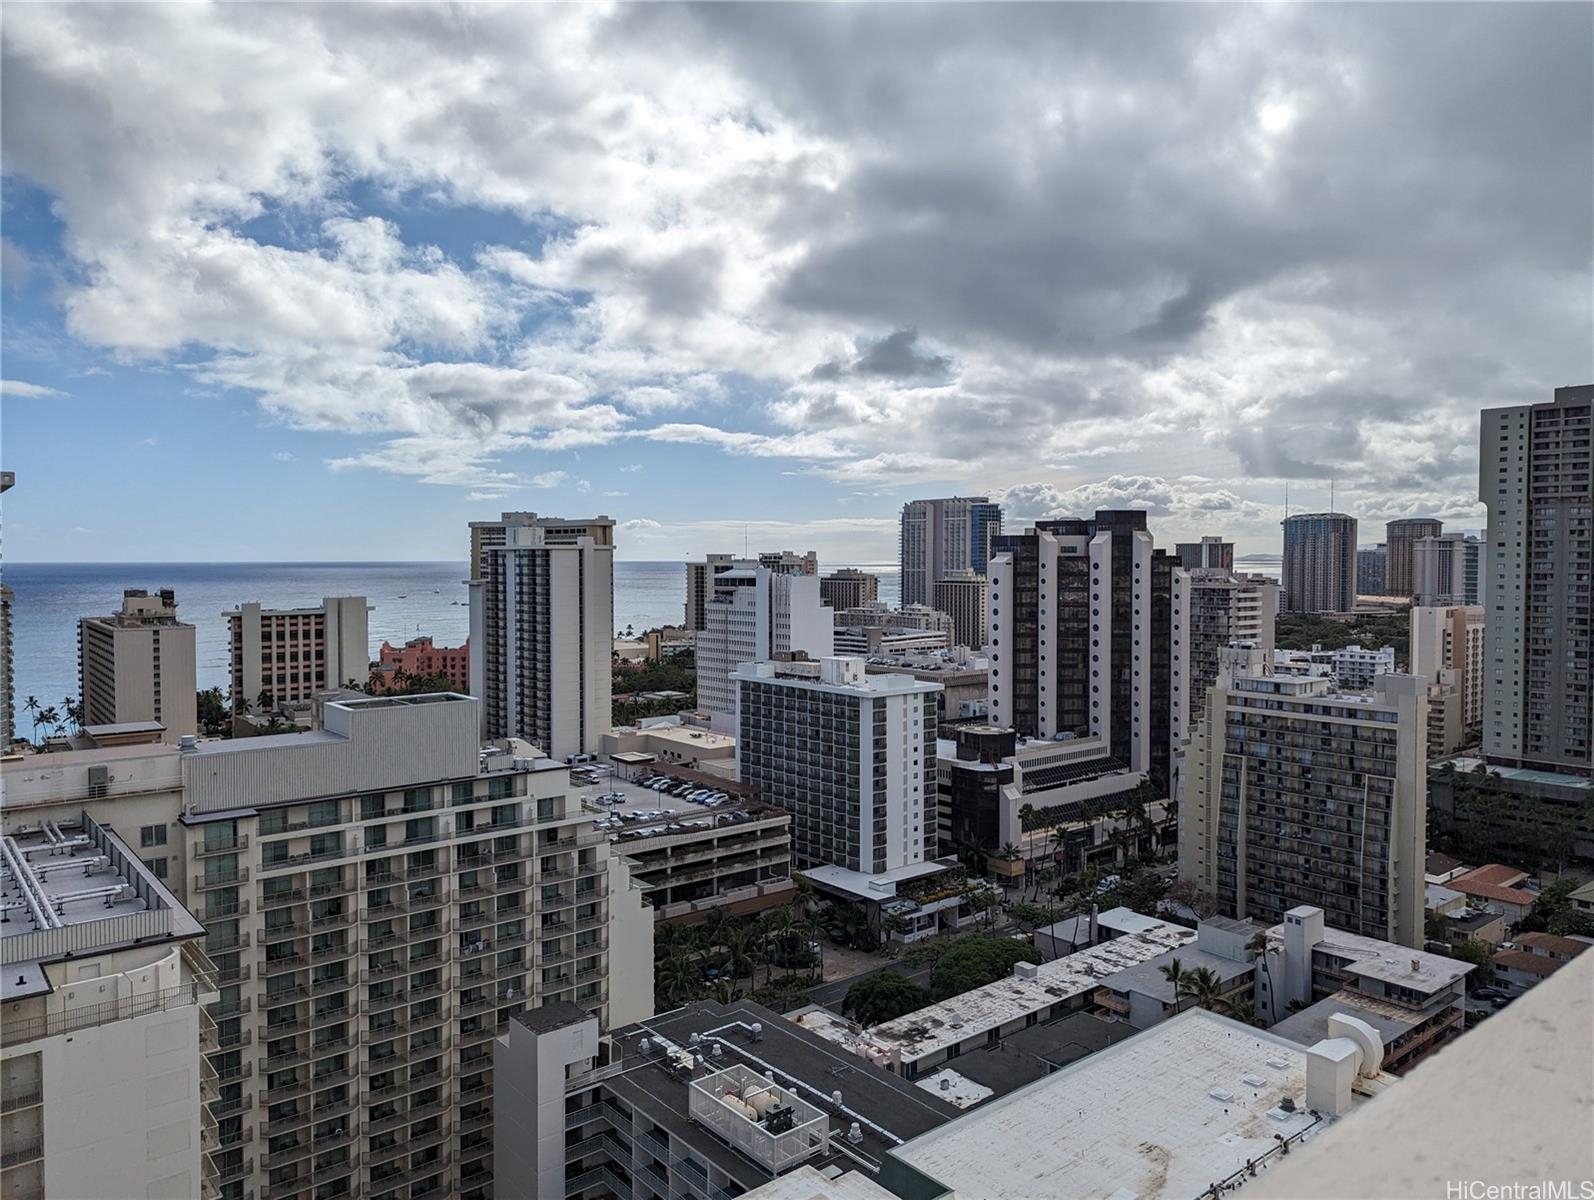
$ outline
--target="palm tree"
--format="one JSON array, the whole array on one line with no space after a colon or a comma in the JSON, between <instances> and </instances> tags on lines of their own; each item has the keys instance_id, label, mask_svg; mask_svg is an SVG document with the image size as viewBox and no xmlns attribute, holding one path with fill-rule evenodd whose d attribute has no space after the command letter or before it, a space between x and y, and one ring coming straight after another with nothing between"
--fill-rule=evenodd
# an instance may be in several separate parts
<instances>
[{"instance_id":1,"label":"palm tree","mask_svg":"<svg viewBox=\"0 0 1594 1200\"><path fill-rule=\"evenodd\" d=\"M672 952L655 966L655 987L665 1007L674 1007L695 996L698 992L702 983L702 973L696 961L685 953L677 950Z\"/></svg>"},{"instance_id":2,"label":"palm tree","mask_svg":"<svg viewBox=\"0 0 1594 1200\"><path fill-rule=\"evenodd\" d=\"M1183 1010L1183 1001L1185 997L1184 986L1187 974L1180 960L1176 957L1159 969L1164 979L1172 985L1175 999L1174 1012L1179 1012Z\"/></svg>"},{"instance_id":3,"label":"palm tree","mask_svg":"<svg viewBox=\"0 0 1594 1200\"><path fill-rule=\"evenodd\" d=\"M29 695L24 702L23 707L31 715L34 732L34 742L38 742L38 727L40 723L39 715L41 708L40 704L35 696Z\"/></svg>"},{"instance_id":4,"label":"palm tree","mask_svg":"<svg viewBox=\"0 0 1594 1200\"><path fill-rule=\"evenodd\" d=\"M1276 1008L1276 993L1271 973L1267 934L1263 931L1259 931L1247 943L1246 949L1261 967L1267 980L1268 1002L1269 1023L1277 1023Z\"/></svg>"},{"instance_id":5,"label":"palm tree","mask_svg":"<svg viewBox=\"0 0 1594 1200\"><path fill-rule=\"evenodd\" d=\"M44 724L50 731L59 732L61 725L61 717L55 707L51 706L40 710L35 719L35 731L37 735L37 725Z\"/></svg>"},{"instance_id":6,"label":"palm tree","mask_svg":"<svg viewBox=\"0 0 1594 1200\"><path fill-rule=\"evenodd\" d=\"M1191 972L1185 972L1179 987L1186 997L1194 1000L1197 1006L1208 1011L1214 1011L1224 1004L1222 981L1216 973L1207 967L1200 967Z\"/></svg>"},{"instance_id":7,"label":"palm tree","mask_svg":"<svg viewBox=\"0 0 1594 1200\"><path fill-rule=\"evenodd\" d=\"M724 943L729 931L731 922L724 908L713 908L699 927L705 940L704 949L711 951Z\"/></svg>"},{"instance_id":8,"label":"palm tree","mask_svg":"<svg viewBox=\"0 0 1594 1200\"><path fill-rule=\"evenodd\" d=\"M83 708L82 704L70 696L62 698L61 707L66 721L76 730L81 730L83 718Z\"/></svg>"}]
</instances>

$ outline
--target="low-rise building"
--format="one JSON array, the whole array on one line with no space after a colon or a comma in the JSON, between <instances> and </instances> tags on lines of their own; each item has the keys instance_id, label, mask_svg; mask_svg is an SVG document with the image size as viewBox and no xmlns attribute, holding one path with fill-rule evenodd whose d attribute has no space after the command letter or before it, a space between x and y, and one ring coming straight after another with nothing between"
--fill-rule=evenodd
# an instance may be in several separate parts
<instances>
[{"instance_id":1,"label":"low-rise building","mask_svg":"<svg viewBox=\"0 0 1594 1200\"><path fill-rule=\"evenodd\" d=\"M659 815L657 794L612 783L610 795L625 794L629 799L617 806L588 805L610 814L598 823L610 838L612 851L625 860L633 883L640 887L657 923L696 924L717 908L739 917L792 901L797 889L791 877L790 814L775 806L743 799L712 808L689 807Z\"/></svg>"},{"instance_id":2,"label":"low-rise building","mask_svg":"<svg viewBox=\"0 0 1594 1200\"><path fill-rule=\"evenodd\" d=\"M497 1194L505 1197L630 1200L692 1196L723 1200L748 1193L786 1195L785 1182L806 1166L830 1178L848 1169L872 1183L888 1151L955 1118L958 1109L893 1074L837 1052L831 1044L757 1004L696 1002L641 1023L601 1032L598 1022L573 1005L548 1006L519 1015L495 1045L494 1169ZM774 1193L756 1190L774 1183Z\"/></svg>"},{"instance_id":3,"label":"low-rise building","mask_svg":"<svg viewBox=\"0 0 1594 1200\"><path fill-rule=\"evenodd\" d=\"M1089 1008L1103 979L1174 950L1180 950L1196 941L1196 930L1147 917L1133 931L1043 964L1018 963L1008 977L863 1030L821 1008L795 1013L796 1023L866 1060L914 1080L976 1048L995 1042L1018 1030Z\"/></svg>"},{"instance_id":4,"label":"low-rise building","mask_svg":"<svg viewBox=\"0 0 1594 1200\"><path fill-rule=\"evenodd\" d=\"M1503 864L1493 863L1476 868L1453 878L1447 886L1466 895L1473 905L1501 915L1508 925L1514 925L1525 916L1538 895L1520 886L1527 878L1527 872Z\"/></svg>"},{"instance_id":5,"label":"low-rise building","mask_svg":"<svg viewBox=\"0 0 1594 1200\"><path fill-rule=\"evenodd\" d=\"M883 656L944 651L950 649L954 643L953 635L945 631L913 627L879 626L838 626L834 630L833 641L834 653L838 655Z\"/></svg>"},{"instance_id":6,"label":"low-rise building","mask_svg":"<svg viewBox=\"0 0 1594 1200\"><path fill-rule=\"evenodd\" d=\"M1215 978L1219 987L1210 1000L1220 1005L1250 1003L1255 987L1255 961L1247 946L1256 929L1250 923L1216 916L1199 923L1195 944L1166 952L1106 978L1094 998L1098 1009L1128 1021L1135 1029L1145 1029L1191 1006L1191 1001L1180 993L1176 981L1168 976L1177 962L1179 972L1187 976L1205 970Z\"/></svg>"},{"instance_id":7,"label":"low-rise building","mask_svg":"<svg viewBox=\"0 0 1594 1200\"><path fill-rule=\"evenodd\" d=\"M1591 949L1591 943L1583 940L1540 932L1518 934L1513 942L1495 952L1492 959L1496 979L1514 993L1522 992L1559 971L1575 958Z\"/></svg>"},{"instance_id":8,"label":"low-rise building","mask_svg":"<svg viewBox=\"0 0 1594 1200\"><path fill-rule=\"evenodd\" d=\"M942 690L937 695L938 722L973 720L983 717L988 709L990 659L965 647L954 647L946 650L918 651L895 651L868 656L865 667L867 674L905 674L921 681L939 684Z\"/></svg>"},{"instance_id":9,"label":"low-rise building","mask_svg":"<svg viewBox=\"0 0 1594 1200\"><path fill-rule=\"evenodd\" d=\"M1266 931L1267 950L1258 964L1256 1011L1263 1020L1274 1022L1272 1032L1308 1046L1329 1035L1334 1020L1349 1015L1376 1029L1385 1048L1383 1068L1399 1075L1464 1032L1464 979L1474 968L1472 963L1325 926L1323 910L1301 905L1287 912L1283 922Z\"/></svg>"},{"instance_id":10,"label":"low-rise building","mask_svg":"<svg viewBox=\"0 0 1594 1200\"><path fill-rule=\"evenodd\" d=\"M222 1150L214 1123L201 1124L203 1101L217 1096L217 1075L206 1071L203 1054L216 1046L217 1024L201 1007L217 998L216 974L198 945L206 930L117 833L80 810L70 817L6 821L3 838L4 928L0 940L5 966L0 1001L0 1188L7 1197L61 1196L81 1200L120 1200L128 1196L213 1196L216 1165L209 1156Z\"/></svg>"},{"instance_id":11,"label":"low-rise building","mask_svg":"<svg viewBox=\"0 0 1594 1200\"><path fill-rule=\"evenodd\" d=\"M1228 1193L1268 1170L1386 1086L1376 1033L1342 1019L1321 1043L1308 1048L1217 1014L1195 1008L1005 1095L978 1105L954 1121L889 1151L879 1182L899 1197L1102 1197L1174 1200Z\"/></svg>"},{"instance_id":12,"label":"low-rise building","mask_svg":"<svg viewBox=\"0 0 1594 1200\"><path fill-rule=\"evenodd\" d=\"M977 920L980 912L971 901L991 886L982 879L970 878L966 870L952 859L910 865L870 876L830 864L813 867L801 872L819 895L835 903L856 908L878 938L889 943L906 944L938 934L966 928Z\"/></svg>"},{"instance_id":13,"label":"low-rise building","mask_svg":"<svg viewBox=\"0 0 1594 1200\"><path fill-rule=\"evenodd\" d=\"M1594 879L1574 890L1568 897L1570 905L1577 912L1588 914L1594 914Z\"/></svg>"},{"instance_id":14,"label":"low-rise building","mask_svg":"<svg viewBox=\"0 0 1594 1200\"><path fill-rule=\"evenodd\" d=\"M1520 861L1532 861L1544 854L1547 833L1565 840L1569 857L1594 860L1594 778L1565 772L1488 764L1476 756L1457 757L1430 767L1428 782L1429 809L1434 830L1464 845Z\"/></svg>"},{"instance_id":15,"label":"low-rise building","mask_svg":"<svg viewBox=\"0 0 1594 1200\"><path fill-rule=\"evenodd\" d=\"M729 769L734 767L736 739L733 735L716 731L706 725L686 722L677 717L649 718L635 726L619 726L611 729L603 736L600 753L610 759L616 754L651 755L656 762L705 769L719 763Z\"/></svg>"}]
</instances>

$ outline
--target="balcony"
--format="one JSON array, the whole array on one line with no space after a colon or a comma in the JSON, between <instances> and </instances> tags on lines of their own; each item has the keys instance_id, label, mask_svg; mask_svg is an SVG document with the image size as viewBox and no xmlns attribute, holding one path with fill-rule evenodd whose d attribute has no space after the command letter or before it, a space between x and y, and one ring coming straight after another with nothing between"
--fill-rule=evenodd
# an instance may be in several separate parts
<instances>
[{"instance_id":1,"label":"balcony","mask_svg":"<svg viewBox=\"0 0 1594 1200\"><path fill-rule=\"evenodd\" d=\"M334 1162L317 1164L311 1172L311 1180L317 1184L330 1182L348 1175L357 1170L361 1163L361 1156L356 1152Z\"/></svg>"},{"instance_id":2,"label":"balcony","mask_svg":"<svg viewBox=\"0 0 1594 1200\"><path fill-rule=\"evenodd\" d=\"M221 1050L237 1049L248 1046L252 1043L252 1030L246 1029L241 1029L218 1034L215 1039L216 1049Z\"/></svg>"},{"instance_id":3,"label":"balcony","mask_svg":"<svg viewBox=\"0 0 1594 1200\"><path fill-rule=\"evenodd\" d=\"M229 1163L217 1164L217 1184L224 1184L245 1179L253 1173L254 1167L254 1158L245 1156Z\"/></svg>"},{"instance_id":4,"label":"balcony","mask_svg":"<svg viewBox=\"0 0 1594 1200\"><path fill-rule=\"evenodd\" d=\"M9 1113L24 1108L42 1104L42 1083L36 1083L11 1091L0 1097L0 1113Z\"/></svg>"},{"instance_id":5,"label":"balcony","mask_svg":"<svg viewBox=\"0 0 1594 1200\"><path fill-rule=\"evenodd\" d=\"M346 989L354 985L354 980L347 976L337 976L319 980L312 980L310 987L310 995L315 996Z\"/></svg>"},{"instance_id":6,"label":"balcony","mask_svg":"<svg viewBox=\"0 0 1594 1200\"><path fill-rule=\"evenodd\" d=\"M303 903L307 897L303 888L291 888L278 890L264 890L260 903L261 910L278 908Z\"/></svg>"},{"instance_id":7,"label":"balcony","mask_svg":"<svg viewBox=\"0 0 1594 1200\"><path fill-rule=\"evenodd\" d=\"M309 958L302 953L268 959L262 964L260 969L262 978L268 978L280 975L292 973L303 969L309 965Z\"/></svg>"},{"instance_id":8,"label":"balcony","mask_svg":"<svg viewBox=\"0 0 1594 1200\"><path fill-rule=\"evenodd\" d=\"M196 892L209 891L221 888L236 887L249 881L249 867L241 867L237 871L213 876L202 874L193 876L191 880L191 890Z\"/></svg>"},{"instance_id":9,"label":"balcony","mask_svg":"<svg viewBox=\"0 0 1594 1200\"><path fill-rule=\"evenodd\" d=\"M300 1002L308 998L310 993L308 986L299 984L283 989L257 994L258 1005L262 1010Z\"/></svg>"},{"instance_id":10,"label":"balcony","mask_svg":"<svg viewBox=\"0 0 1594 1200\"><path fill-rule=\"evenodd\" d=\"M201 858L222 854L234 853L247 849L250 843L249 837L246 833L233 836L230 840L214 843L208 840L197 841L191 845L190 857Z\"/></svg>"}]
</instances>

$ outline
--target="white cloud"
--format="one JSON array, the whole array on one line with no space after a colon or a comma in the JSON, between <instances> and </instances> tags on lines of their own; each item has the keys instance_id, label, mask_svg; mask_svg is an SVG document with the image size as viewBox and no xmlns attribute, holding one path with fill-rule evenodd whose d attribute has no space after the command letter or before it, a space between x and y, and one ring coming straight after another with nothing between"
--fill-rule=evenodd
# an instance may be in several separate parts
<instances>
[{"instance_id":1,"label":"white cloud","mask_svg":"<svg viewBox=\"0 0 1594 1200\"><path fill-rule=\"evenodd\" d=\"M375 26L357 6L18 6L6 19L7 168L47 191L64 231L60 293L72 333L132 364L179 365L198 386L248 393L284 425L360 438L333 469L373 469L495 497L548 476L546 455L635 437L660 456L683 444L776 461L844 487L950 484L1018 488L1043 474L1073 505L1113 498L1267 529L1280 480L1337 481L1372 513L1470 505L1479 405L1540 398L1593 359L1586 204L1589 13L1575 6L1468 6L1438 40L1399 7L1289 8L875 7L497 6L401 10ZM408 208L443 216L456 234L447 250L402 237ZM527 236L472 239L472 208L523 220ZM1482 119L1472 64L1484 52L1495 69ZM351 197L375 192L393 220L359 211ZM59 394L8 382L6 396Z\"/></svg>"},{"instance_id":2,"label":"white cloud","mask_svg":"<svg viewBox=\"0 0 1594 1200\"><path fill-rule=\"evenodd\" d=\"M0 381L0 395L19 398L40 398L63 397L67 394L56 389L19 380L6 379Z\"/></svg>"},{"instance_id":3,"label":"white cloud","mask_svg":"<svg viewBox=\"0 0 1594 1200\"><path fill-rule=\"evenodd\" d=\"M289 462L296 461L296 456L290 452L284 451L274 452L273 457L274 461L283 462Z\"/></svg>"}]
</instances>

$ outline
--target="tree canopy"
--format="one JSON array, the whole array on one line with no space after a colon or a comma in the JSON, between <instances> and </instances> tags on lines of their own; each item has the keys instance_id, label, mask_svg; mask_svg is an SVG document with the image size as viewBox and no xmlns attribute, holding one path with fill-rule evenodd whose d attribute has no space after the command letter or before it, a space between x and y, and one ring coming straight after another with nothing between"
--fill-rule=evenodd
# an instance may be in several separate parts
<instances>
[{"instance_id":1,"label":"tree canopy","mask_svg":"<svg viewBox=\"0 0 1594 1200\"><path fill-rule=\"evenodd\" d=\"M914 1011L928 1003L929 997L925 990L897 971L882 970L865 977L850 987L842 1003L842 1011L862 1025L874 1025Z\"/></svg>"},{"instance_id":2,"label":"tree canopy","mask_svg":"<svg viewBox=\"0 0 1594 1200\"><path fill-rule=\"evenodd\" d=\"M956 940L939 958L931 974L931 990L936 999L953 996L998 980L1008 975L1016 962L1041 962L1041 955L1030 942L995 936L974 934Z\"/></svg>"}]
</instances>

